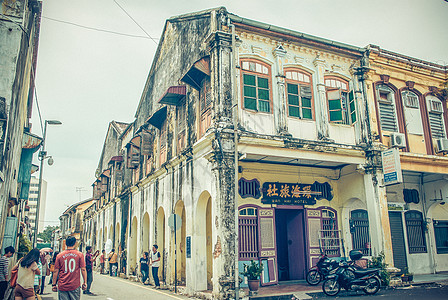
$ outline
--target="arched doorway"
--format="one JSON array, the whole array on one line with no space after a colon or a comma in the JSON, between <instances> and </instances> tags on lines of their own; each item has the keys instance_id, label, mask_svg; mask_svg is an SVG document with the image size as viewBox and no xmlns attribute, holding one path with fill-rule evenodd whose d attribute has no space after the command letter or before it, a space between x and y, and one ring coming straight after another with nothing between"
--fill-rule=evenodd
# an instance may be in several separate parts
<instances>
[{"instance_id":1,"label":"arched doorway","mask_svg":"<svg viewBox=\"0 0 448 300\"><path fill-rule=\"evenodd\" d=\"M176 234L177 246L176 253L177 251L177 279L179 284L185 284L186 280L186 221L185 206L183 201L179 200L175 207L175 214L179 215L182 222L180 227ZM174 244L174 234L173 236L173 246ZM173 275L174 273L174 266L173 268Z\"/></svg>"},{"instance_id":2,"label":"arched doorway","mask_svg":"<svg viewBox=\"0 0 448 300\"><path fill-rule=\"evenodd\" d=\"M143 218L142 227L142 247L141 245L142 252L149 252L152 248L150 245L150 237L149 239L150 231L150 227L149 214L147 213L145 213Z\"/></svg>"},{"instance_id":3,"label":"arched doorway","mask_svg":"<svg viewBox=\"0 0 448 300\"><path fill-rule=\"evenodd\" d=\"M213 290L213 285L212 281L213 275L213 264L212 231L212 203L210 194L207 192L203 192L199 198L197 208L196 228L197 236L197 246L196 250L198 262L204 259L203 263L206 269L198 270L198 289L204 289Z\"/></svg>"},{"instance_id":4,"label":"arched doorway","mask_svg":"<svg viewBox=\"0 0 448 300\"><path fill-rule=\"evenodd\" d=\"M132 219L131 228L130 238L129 247L129 265L128 263L130 273L135 275L137 263L137 226L138 220L137 222L137 217L133 216L135 217Z\"/></svg>"},{"instance_id":5,"label":"arched doorway","mask_svg":"<svg viewBox=\"0 0 448 300\"><path fill-rule=\"evenodd\" d=\"M157 213L157 217L156 238L156 243L158 247L161 257L159 271L159 278L161 278L163 282L164 280L165 282L165 273L166 275L165 268L164 259L165 259L164 255L165 251L165 215L164 210L161 206Z\"/></svg>"}]
</instances>

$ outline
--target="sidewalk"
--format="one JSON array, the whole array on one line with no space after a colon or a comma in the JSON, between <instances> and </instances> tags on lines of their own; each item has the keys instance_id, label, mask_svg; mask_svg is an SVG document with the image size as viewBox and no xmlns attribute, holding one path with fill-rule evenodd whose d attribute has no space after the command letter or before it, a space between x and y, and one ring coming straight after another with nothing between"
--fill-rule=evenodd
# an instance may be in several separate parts
<instances>
[{"instance_id":1,"label":"sidewalk","mask_svg":"<svg viewBox=\"0 0 448 300\"><path fill-rule=\"evenodd\" d=\"M442 281L448 281L448 272L439 272L441 273L432 274L428 274L414 275L413 281L412 284L415 285L420 285L432 283Z\"/></svg>"},{"instance_id":2,"label":"sidewalk","mask_svg":"<svg viewBox=\"0 0 448 300\"><path fill-rule=\"evenodd\" d=\"M311 299L313 298L306 293L313 293L322 291L321 283L316 286L311 286L307 284L305 280L298 280L272 286L260 287L257 295L249 296L249 299L257 300L272 299L279 300L286 299L290 299L294 296L298 299ZM414 275L414 280L410 284L415 286L429 284L442 281L448 281L448 272L443 272L435 274L430 274ZM248 296L249 293L247 288L243 289Z\"/></svg>"}]
</instances>

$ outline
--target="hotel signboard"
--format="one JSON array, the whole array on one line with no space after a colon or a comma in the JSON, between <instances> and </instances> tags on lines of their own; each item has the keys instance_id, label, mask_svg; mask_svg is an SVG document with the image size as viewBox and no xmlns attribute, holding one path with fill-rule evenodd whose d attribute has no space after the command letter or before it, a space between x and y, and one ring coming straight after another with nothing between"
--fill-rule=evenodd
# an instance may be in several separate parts
<instances>
[{"instance_id":1,"label":"hotel signboard","mask_svg":"<svg viewBox=\"0 0 448 300\"><path fill-rule=\"evenodd\" d=\"M270 182L264 182L262 189L263 196L261 202L265 204L292 205L312 205L316 204L316 199L321 199L325 193L327 200L332 200L331 188L328 183L321 184L316 182L313 184L289 183Z\"/></svg>"}]
</instances>

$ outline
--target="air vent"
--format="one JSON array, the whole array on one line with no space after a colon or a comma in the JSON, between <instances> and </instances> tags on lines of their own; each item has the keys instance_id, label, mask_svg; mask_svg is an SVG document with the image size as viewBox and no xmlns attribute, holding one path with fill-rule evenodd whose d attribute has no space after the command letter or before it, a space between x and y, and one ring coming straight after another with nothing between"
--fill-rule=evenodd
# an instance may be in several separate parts
<instances>
[{"instance_id":1,"label":"air vent","mask_svg":"<svg viewBox=\"0 0 448 300\"><path fill-rule=\"evenodd\" d=\"M390 142L390 146L392 147L401 148L405 148L406 146L406 142L405 135L402 133L391 133L390 138L391 138Z\"/></svg>"}]
</instances>

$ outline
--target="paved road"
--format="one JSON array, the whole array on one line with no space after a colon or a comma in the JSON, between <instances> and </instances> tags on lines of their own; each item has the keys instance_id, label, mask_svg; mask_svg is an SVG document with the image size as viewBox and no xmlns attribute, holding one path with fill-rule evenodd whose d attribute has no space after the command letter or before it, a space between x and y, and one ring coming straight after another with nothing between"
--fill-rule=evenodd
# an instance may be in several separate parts
<instances>
[{"instance_id":1,"label":"paved road","mask_svg":"<svg viewBox=\"0 0 448 300\"><path fill-rule=\"evenodd\" d=\"M336 299L359 300L381 299L382 300L400 300L398 299L412 300L416 299L421 300L431 299L432 300L448 300L448 285L444 284L433 284L426 286L419 286L402 288L390 289L382 289L376 294L372 296L365 295L362 291L355 292L351 292L341 291L337 297L329 297L322 293L309 293L308 295L315 299Z\"/></svg>"},{"instance_id":2,"label":"paved road","mask_svg":"<svg viewBox=\"0 0 448 300\"><path fill-rule=\"evenodd\" d=\"M140 283L132 282L131 281L115 277L110 277L106 275L101 275L97 273L94 273L94 279L91 290L96 296L82 295L80 299L87 300L122 300L135 299L142 300L146 299L169 300L184 300L190 298L180 295L175 295L174 293L164 290L156 290L150 286L145 286ZM44 300L58 300L57 293L51 292L51 286L46 285L44 293L41 298Z\"/></svg>"}]
</instances>

